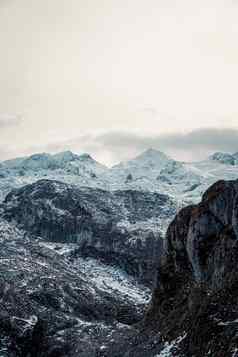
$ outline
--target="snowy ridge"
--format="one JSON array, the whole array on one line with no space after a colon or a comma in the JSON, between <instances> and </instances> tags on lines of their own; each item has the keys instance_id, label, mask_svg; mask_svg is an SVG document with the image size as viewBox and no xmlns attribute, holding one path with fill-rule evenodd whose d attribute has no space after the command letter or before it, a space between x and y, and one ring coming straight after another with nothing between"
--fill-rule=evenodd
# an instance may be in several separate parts
<instances>
[{"instance_id":1,"label":"snowy ridge","mask_svg":"<svg viewBox=\"0 0 238 357\"><path fill-rule=\"evenodd\" d=\"M207 160L200 162L187 163L175 161L159 151L150 149L133 160L117 165L109 169L98 163L87 154L81 155L65 152L54 155L40 154L5 162L0 165L0 195L4 198L8 192L15 188L0 205L0 270L1 274L0 285L0 320L8 323L1 329L7 328L0 340L0 353L5 357L12 346L13 336L17 336L18 348L25 348L34 345L32 338L39 327L48 334L41 342L43 356L54 348L65 357L86 356L124 357L125 355L148 357L164 357L179 356L187 337L183 329L176 334L171 342L162 341L159 330L155 335L143 336L133 326L143 318L150 299L150 289L142 283L151 282L151 276L145 276L143 269L154 276L154 257L158 261L160 248L160 236L165 234L168 225L176 211L186 204L197 202L207 187L221 179L238 179L238 166L229 155L217 153ZM52 231L59 239L59 233L64 238L70 236L69 232L77 236L77 243L53 243L45 240ZM220 328L233 328L237 323L237 317L227 316L216 321ZM77 220L79 224L76 231L69 231ZM45 319L49 327L40 325ZM15 189L30 183L34 183L17 190ZM30 355L35 356L34 348Z\"/></svg>"},{"instance_id":2,"label":"snowy ridge","mask_svg":"<svg viewBox=\"0 0 238 357\"><path fill-rule=\"evenodd\" d=\"M229 180L238 178L238 154L216 153L204 161L187 163L174 160L158 150L149 149L135 158L109 168L95 161L90 155L86 154L78 155L71 152L67 151L53 155L44 153L2 162L0 166L0 199L1 201L10 190L36 181L45 178L52 180L58 180L63 182L80 186L95 187L110 191L123 190L132 190L165 193L171 196L178 203L178 209L183 206L190 203L199 201L203 192L212 184L216 181L222 179L227 179Z\"/></svg>"}]
</instances>

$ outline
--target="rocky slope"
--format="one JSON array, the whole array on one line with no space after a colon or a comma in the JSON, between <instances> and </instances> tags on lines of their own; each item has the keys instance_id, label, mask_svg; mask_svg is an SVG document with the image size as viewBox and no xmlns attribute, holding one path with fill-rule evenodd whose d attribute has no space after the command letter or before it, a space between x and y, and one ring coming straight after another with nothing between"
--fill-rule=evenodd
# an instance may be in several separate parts
<instances>
[{"instance_id":1,"label":"rocky slope","mask_svg":"<svg viewBox=\"0 0 238 357\"><path fill-rule=\"evenodd\" d=\"M28 157L19 158L5 161L0 164L0 200L4 198L7 193L12 189L34 182L40 179L46 178L54 180L56 178L64 182L71 183L76 183L80 186L102 187L104 183L100 178L107 169L105 166L97 162L88 154L77 155L69 151L66 151L53 155L45 153L32 155Z\"/></svg>"},{"instance_id":2,"label":"rocky slope","mask_svg":"<svg viewBox=\"0 0 238 357\"><path fill-rule=\"evenodd\" d=\"M149 150L135 159L110 169L103 167L87 155L78 156L69 152L53 155L44 154L2 163L0 170L0 191L4 200L0 205L0 302L0 357L77 357L162 357L181 356L208 357L238 357L238 301L236 264L238 256L237 240L238 236L238 181L219 181L201 195L205 189L219 178L229 179L238 177L236 155L216 153L208 160L196 163L184 163L178 162L155 150ZM144 319L150 295L149 287L153 283L162 248L161 238L179 206L183 206L187 202L193 203L181 210L169 226L165 241L165 252L161 261L152 301ZM196 205L201 196L203 200Z\"/></svg>"},{"instance_id":3,"label":"rocky slope","mask_svg":"<svg viewBox=\"0 0 238 357\"><path fill-rule=\"evenodd\" d=\"M166 236L164 251L158 272L156 286L149 306L149 290L121 270L94 259L81 257L78 252L82 234L77 235L78 223L86 222L85 227L97 227L96 231L106 233L108 218L113 232L114 227L113 210L117 217L125 216L125 208L128 203L128 192L111 194L93 189L81 189L58 182L44 180L10 193L1 207L0 232L0 267L1 271L0 290L0 357L75 357L79 355L85 357L192 357L236 357L238 352L238 277L237 270L238 248L238 181L219 181L205 192L200 203L182 209L169 226ZM148 217L156 208L150 206L152 195L141 211L141 195L134 201L130 195L130 212L127 216L129 221ZM62 225L62 231L56 229L55 241L69 232L73 243L48 242L51 225L43 230L42 217ZM96 220L101 215L101 226ZM70 224L63 225L69 219Z\"/></svg>"},{"instance_id":4,"label":"rocky slope","mask_svg":"<svg viewBox=\"0 0 238 357\"><path fill-rule=\"evenodd\" d=\"M123 268L128 272L148 283L152 281L162 247L162 235L167 226L169 221L176 211L175 203L166 195L156 193L132 191L118 191L110 192L93 188L81 188L61 182L50 180L42 180L15 190L8 194L0 208L2 217L7 221L17 223L19 227L25 230L34 236L39 236L48 241L67 243L77 243L78 250L73 253L83 256L88 256L100 258L108 263L113 263Z\"/></svg>"},{"instance_id":5,"label":"rocky slope","mask_svg":"<svg viewBox=\"0 0 238 357\"><path fill-rule=\"evenodd\" d=\"M111 350L113 343L120 345L123 336L136 334L132 325L142 318L149 296L149 290L142 285L138 285L134 279L118 269L108 267L93 260L72 259L69 252L75 249L74 245L46 244L43 240L34 238L27 233L0 218L0 272L0 357L41 357L66 356L70 357L83 356L91 357L102 356L105 346Z\"/></svg>"},{"instance_id":6,"label":"rocky slope","mask_svg":"<svg viewBox=\"0 0 238 357\"><path fill-rule=\"evenodd\" d=\"M237 288L238 278L237 270L238 250L238 181L219 181L206 191L201 202L197 205L186 207L179 213L170 225L167 232L165 253L162 260L158 275L157 286L154 292L151 307L147 315L146 322L147 327L158 329L165 340L178 340L182 338L180 345L181 354L188 356L229 356L234 357L238 354L238 292Z\"/></svg>"}]
</instances>

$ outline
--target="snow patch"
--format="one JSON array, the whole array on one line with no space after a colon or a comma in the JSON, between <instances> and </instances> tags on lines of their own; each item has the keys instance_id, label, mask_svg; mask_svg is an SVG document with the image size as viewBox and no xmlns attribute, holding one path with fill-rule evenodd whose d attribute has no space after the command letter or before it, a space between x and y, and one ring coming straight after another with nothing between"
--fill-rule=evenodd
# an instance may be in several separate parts
<instances>
[{"instance_id":1,"label":"snow patch","mask_svg":"<svg viewBox=\"0 0 238 357\"><path fill-rule=\"evenodd\" d=\"M171 342L170 343L166 342L164 346L163 350L161 350L159 354L158 354L153 357L170 357L174 354L171 353L175 352L178 347L178 346L181 342L183 340L186 338L187 334L184 334L184 335L177 338Z\"/></svg>"}]
</instances>

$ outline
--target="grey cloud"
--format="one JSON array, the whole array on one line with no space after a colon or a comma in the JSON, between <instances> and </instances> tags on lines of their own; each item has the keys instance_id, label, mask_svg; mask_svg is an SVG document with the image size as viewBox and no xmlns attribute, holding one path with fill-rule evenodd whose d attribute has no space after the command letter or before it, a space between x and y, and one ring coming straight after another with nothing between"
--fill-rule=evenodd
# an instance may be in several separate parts
<instances>
[{"instance_id":1,"label":"grey cloud","mask_svg":"<svg viewBox=\"0 0 238 357\"><path fill-rule=\"evenodd\" d=\"M102 161L108 161L113 163L130 158L151 147L158 149L180 160L196 160L203 159L211 153L217 151L235 152L238 151L238 130L228 128L224 129L203 128L195 130L185 134L179 133L164 135L139 135L133 132L119 131L113 131L92 135L86 135L63 142L53 143L47 146L46 150L55 151L69 149L82 152L88 152L97 158Z\"/></svg>"},{"instance_id":2,"label":"grey cloud","mask_svg":"<svg viewBox=\"0 0 238 357\"><path fill-rule=\"evenodd\" d=\"M113 150L123 147L127 149L134 148L141 150L151 147L157 148L162 150L171 149L178 149L185 150L202 148L209 150L217 150L233 152L238 150L238 130L230 129L217 129L210 128L206 129L198 129L185 134L179 133L165 135L143 136L127 132L110 132L99 135L95 137L95 144L100 144L101 147Z\"/></svg>"},{"instance_id":3,"label":"grey cloud","mask_svg":"<svg viewBox=\"0 0 238 357\"><path fill-rule=\"evenodd\" d=\"M206 158L207 156L216 151L234 152L238 151L238 130L230 129L218 129L208 128L206 129L198 129L185 134L179 133L164 135L146 135L142 136L134 133L124 132L110 132L95 136L94 138L90 137L85 138L84 143L86 149L93 153L101 151L102 152L110 152L112 162L129 158L151 147L163 151L176 159L185 160L198 160Z\"/></svg>"},{"instance_id":4,"label":"grey cloud","mask_svg":"<svg viewBox=\"0 0 238 357\"><path fill-rule=\"evenodd\" d=\"M139 135L133 132L119 131L110 131L102 133L84 135L67 140L58 141L49 143L50 144L26 148L21 154L28 154L45 151L48 152L57 152L66 150L70 150L81 153L87 152L100 161L110 164L131 158L145 150L151 147L163 151L173 157L180 160L198 160L206 158L207 156L216 151L234 152L238 151L238 130L228 128L224 129L203 128L192 131L188 133L177 133L165 135Z\"/></svg>"}]
</instances>

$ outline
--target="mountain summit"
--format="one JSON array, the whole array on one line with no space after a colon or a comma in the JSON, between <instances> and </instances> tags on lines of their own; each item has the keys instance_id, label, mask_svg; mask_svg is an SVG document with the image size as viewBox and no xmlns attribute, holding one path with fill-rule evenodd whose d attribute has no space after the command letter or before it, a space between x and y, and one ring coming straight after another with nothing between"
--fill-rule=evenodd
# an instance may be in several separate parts
<instances>
[{"instance_id":1,"label":"mountain summit","mask_svg":"<svg viewBox=\"0 0 238 357\"><path fill-rule=\"evenodd\" d=\"M158 149L149 148L137 156L134 160L146 160L161 161L167 161L172 160L166 154L161 151L157 150Z\"/></svg>"},{"instance_id":2,"label":"mountain summit","mask_svg":"<svg viewBox=\"0 0 238 357\"><path fill-rule=\"evenodd\" d=\"M103 165L98 162L87 153L77 154L70 151L64 151L56 154L42 153L6 161L2 162L0 166L0 202L12 188L20 187L26 184L32 183L40 179L45 179L56 180L76 185L80 187L84 186L95 187L110 191L119 190L134 190L146 192L168 193L173 199L179 203L179 207L186 203L199 202L202 194L208 187L219 179L224 179L229 180L238 178L238 154L232 154L218 152L213 154L209 159L199 162L192 162L188 163L176 161L161 151L153 148L149 148L134 158L120 163L110 168Z\"/></svg>"}]
</instances>

